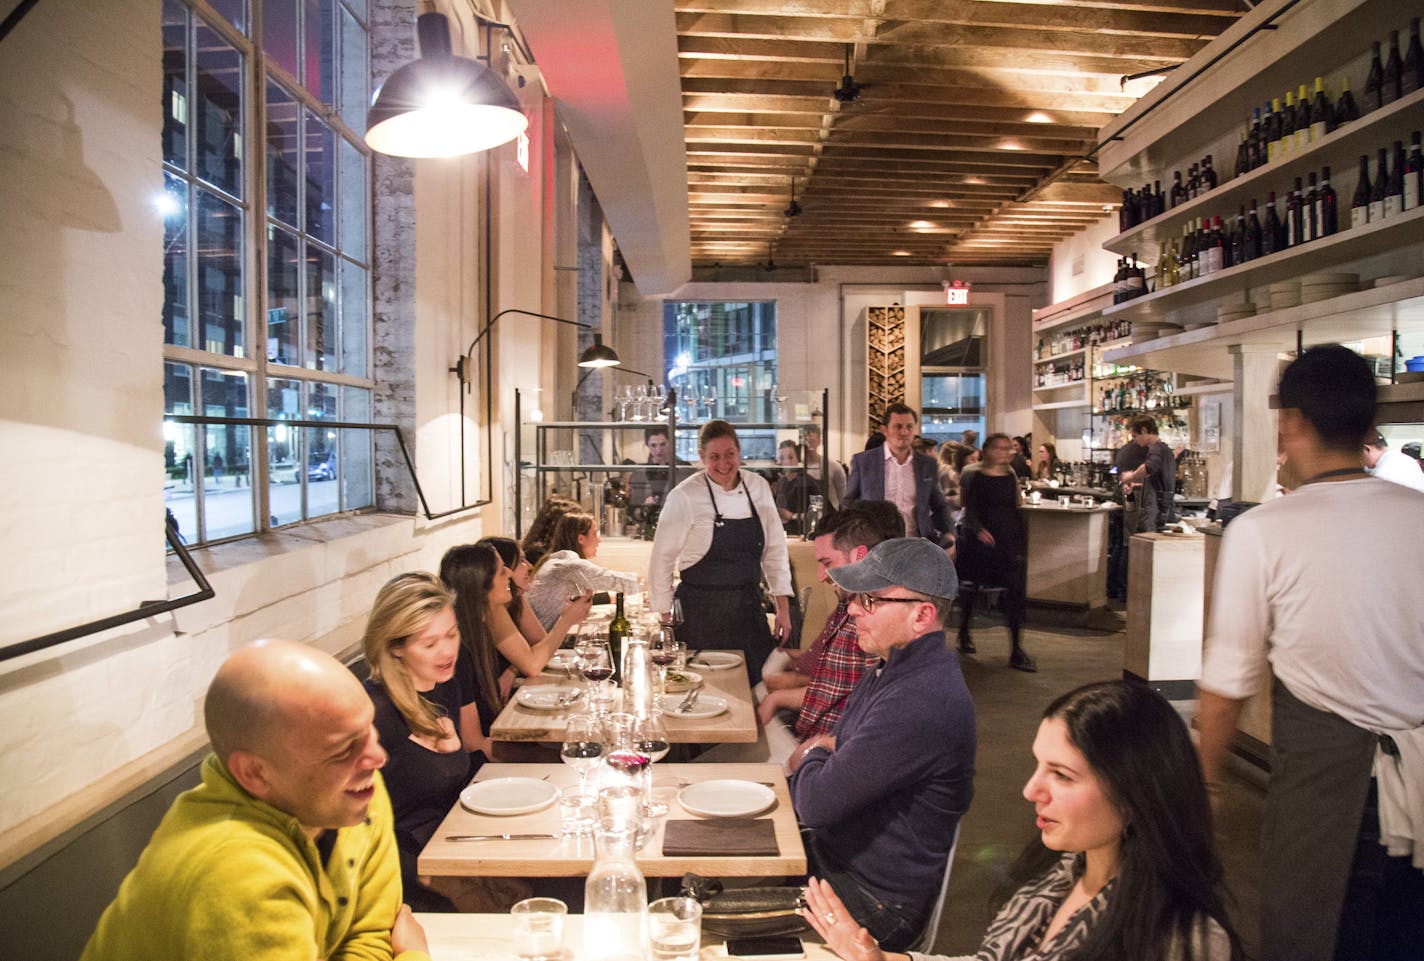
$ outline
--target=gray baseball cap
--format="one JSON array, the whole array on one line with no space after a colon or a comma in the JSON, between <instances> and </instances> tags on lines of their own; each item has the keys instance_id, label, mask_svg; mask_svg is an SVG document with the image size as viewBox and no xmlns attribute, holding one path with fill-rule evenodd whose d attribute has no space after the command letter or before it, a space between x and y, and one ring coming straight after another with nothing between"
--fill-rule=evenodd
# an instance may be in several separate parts
<instances>
[{"instance_id":1,"label":"gray baseball cap","mask_svg":"<svg viewBox=\"0 0 1424 961\"><path fill-rule=\"evenodd\" d=\"M958 581L955 566L943 549L923 538L897 538L884 541L876 546L860 561L828 570L829 576L843 590L855 593L876 591L896 586L932 597L951 599L957 595Z\"/></svg>"}]
</instances>

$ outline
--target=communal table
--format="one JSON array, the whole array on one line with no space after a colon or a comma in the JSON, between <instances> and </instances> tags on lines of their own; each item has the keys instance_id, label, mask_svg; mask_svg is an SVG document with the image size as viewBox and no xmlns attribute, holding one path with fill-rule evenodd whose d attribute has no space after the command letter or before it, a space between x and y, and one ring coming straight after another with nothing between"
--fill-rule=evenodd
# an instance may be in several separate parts
<instances>
[{"instance_id":1,"label":"communal table","mask_svg":"<svg viewBox=\"0 0 1424 961\"><path fill-rule=\"evenodd\" d=\"M668 815L656 819L654 833L638 852L637 861L645 876L678 877L689 871L709 876L769 877L805 874L806 858L785 776L778 765L750 763L673 763L652 765L653 799L668 804ZM533 813L508 816L474 814L457 802L418 858L418 872L423 876L569 877L586 875L594 861L593 842L588 839L561 838L559 809L556 803ZM676 793L688 784L725 779L751 781L770 786L776 801L770 809L753 817L771 819L779 854L772 856L689 855L668 857L662 854L665 824L670 820L698 819L679 804ZM558 788L577 786L577 772L562 764L489 764L482 766L474 781L508 777L545 779ZM556 834L554 839L469 841L447 841L450 835L495 835L504 834Z\"/></svg>"},{"instance_id":2,"label":"communal table","mask_svg":"<svg viewBox=\"0 0 1424 961\"><path fill-rule=\"evenodd\" d=\"M710 718L684 718L671 711L664 714L663 719L671 744L751 743L758 740L758 722L744 659L734 667L717 670L694 664L687 668L702 677L704 695L715 695L728 700L728 710ZM539 710L524 706L516 696L510 699L491 726L490 735L494 741L562 742L569 713L586 709L580 701L575 701L570 710ZM523 687L556 684L582 688L585 683L580 676L546 671L538 676L524 681ZM680 700L680 696L675 694L669 698ZM740 652L708 652L736 654Z\"/></svg>"},{"instance_id":3,"label":"communal table","mask_svg":"<svg viewBox=\"0 0 1424 961\"><path fill-rule=\"evenodd\" d=\"M515 955L513 925L509 914L490 914L420 913L415 916L426 932L432 961L510 961ZM564 927L564 961L583 961L583 915L566 916ZM815 932L808 930L799 935L804 945L807 961L837 961L837 956L819 940ZM722 937L703 931L701 939L703 959L723 958Z\"/></svg>"}]
</instances>

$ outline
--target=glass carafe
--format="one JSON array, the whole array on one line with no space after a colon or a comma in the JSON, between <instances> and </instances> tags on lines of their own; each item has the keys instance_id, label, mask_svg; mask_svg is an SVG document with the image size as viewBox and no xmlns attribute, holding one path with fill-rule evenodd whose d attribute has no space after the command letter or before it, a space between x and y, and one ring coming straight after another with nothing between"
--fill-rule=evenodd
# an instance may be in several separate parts
<instances>
[{"instance_id":1,"label":"glass carafe","mask_svg":"<svg viewBox=\"0 0 1424 961\"><path fill-rule=\"evenodd\" d=\"M622 711L641 717L647 717L654 708L651 670L652 664L646 635L640 633L630 636L626 642L620 667L623 693Z\"/></svg>"},{"instance_id":2,"label":"glass carafe","mask_svg":"<svg viewBox=\"0 0 1424 961\"><path fill-rule=\"evenodd\" d=\"M584 958L588 961L620 961L647 957L646 921L647 905L646 883L634 859L637 828L635 824L618 824L603 818L595 829L595 863L586 880L585 891Z\"/></svg>"}]
</instances>

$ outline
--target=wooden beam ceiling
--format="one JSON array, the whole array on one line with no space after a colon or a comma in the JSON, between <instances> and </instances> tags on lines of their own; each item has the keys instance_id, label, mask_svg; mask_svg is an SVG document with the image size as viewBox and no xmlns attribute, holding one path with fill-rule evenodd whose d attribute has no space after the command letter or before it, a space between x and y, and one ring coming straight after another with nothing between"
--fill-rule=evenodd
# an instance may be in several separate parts
<instances>
[{"instance_id":1,"label":"wooden beam ceiling","mask_svg":"<svg viewBox=\"0 0 1424 961\"><path fill-rule=\"evenodd\" d=\"M688 167L692 254L695 265L815 264L1045 263L1053 244L1116 209L1121 194L1098 179L1092 160L1098 129L1134 101L1120 82L1125 75L1170 69L1189 58L1245 11L1240 0L679 0L675 4ZM833 95L848 67L862 90L856 102L843 103ZM800 215L787 217L794 182Z\"/></svg>"}]
</instances>

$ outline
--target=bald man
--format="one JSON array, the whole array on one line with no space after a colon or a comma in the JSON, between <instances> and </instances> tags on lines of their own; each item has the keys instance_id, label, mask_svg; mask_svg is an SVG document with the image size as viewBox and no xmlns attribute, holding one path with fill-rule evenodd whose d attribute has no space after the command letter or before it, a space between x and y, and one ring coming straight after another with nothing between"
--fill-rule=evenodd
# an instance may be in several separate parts
<instances>
[{"instance_id":1,"label":"bald man","mask_svg":"<svg viewBox=\"0 0 1424 961\"><path fill-rule=\"evenodd\" d=\"M220 668L207 693L204 716L213 751L202 764L202 784L177 798L101 919L81 961L178 961L182 959L339 959L429 961L424 932L401 901L399 868L389 800L378 772L386 759L373 726L373 705L354 676L327 654L286 641L263 641L235 652Z\"/></svg>"}]
</instances>

